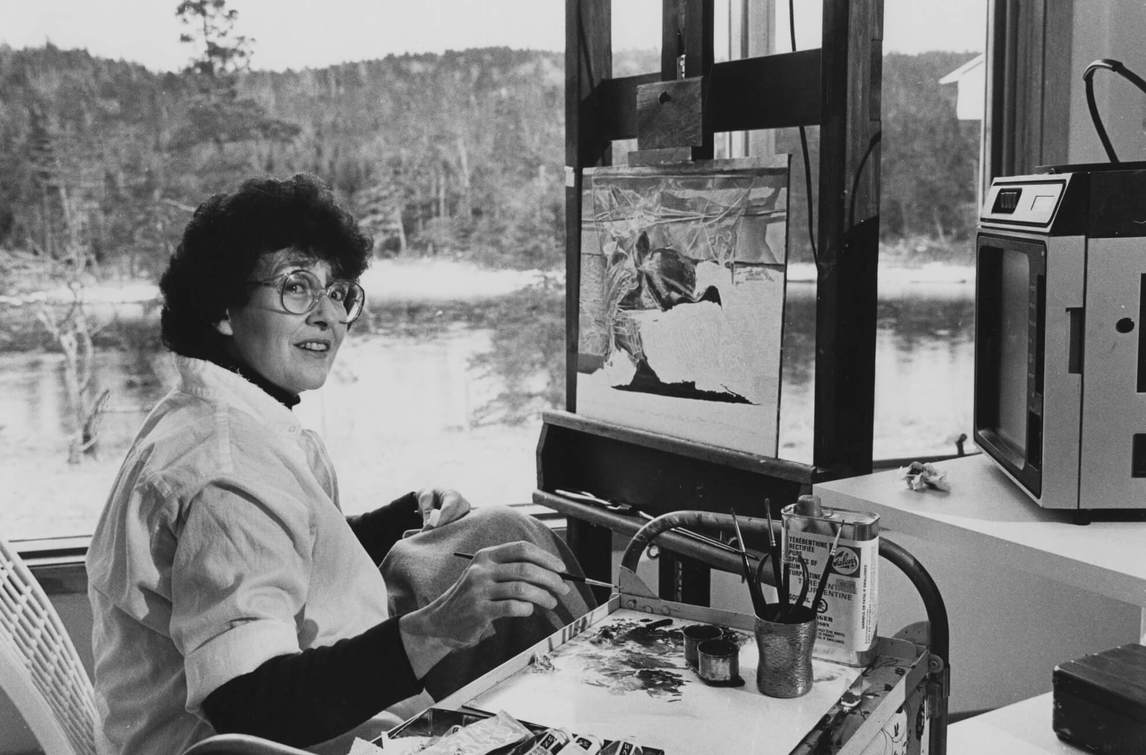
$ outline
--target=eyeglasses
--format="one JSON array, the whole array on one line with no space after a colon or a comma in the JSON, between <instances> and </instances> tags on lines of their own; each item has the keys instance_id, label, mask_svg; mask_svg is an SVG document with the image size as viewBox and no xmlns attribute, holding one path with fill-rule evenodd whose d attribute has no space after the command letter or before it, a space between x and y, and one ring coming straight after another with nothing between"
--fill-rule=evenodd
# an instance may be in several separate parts
<instances>
[{"instance_id":1,"label":"eyeglasses","mask_svg":"<svg viewBox=\"0 0 1146 755\"><path fill-rule=\"evenodd\" d=\"M365 297L364 289L356 282L345 280L334 280L324 287L318 277L308 270L299 268L287 271L271 278L263 280L249 281L248 285L266 286L278 289L283 309L292 314L307 314L313 310L324 295L330 298L345 314L345 318L340 322L347 324L353 323L362 313Z\"/></svg>"}]
</instances>

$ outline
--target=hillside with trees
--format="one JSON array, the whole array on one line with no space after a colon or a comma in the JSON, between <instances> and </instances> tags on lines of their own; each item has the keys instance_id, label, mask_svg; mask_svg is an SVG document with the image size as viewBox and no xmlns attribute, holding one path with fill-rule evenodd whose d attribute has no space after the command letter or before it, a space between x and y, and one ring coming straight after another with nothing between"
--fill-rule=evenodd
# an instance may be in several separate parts
<instances>
[{"instance_id":1,"label":"hillside with trees","mask_svg":"<svg viewBox=\"0 0 1146 755\"><path fill-rule=\"evenodd\" d=\"M139 66L50 47L28 50L0 49L0 247L54 257L61 245L60 197L66 195L100 266L129 275L152 273L166 258L190 209L207 195L233 186L243 175L308 171L326 179L379 239L379 253L413 252L456 253L463 249L481 261L525 267L553 266L560 258L563 205L562 56L500 49L395 57L316 70L244 73L224 94L204 93L193 74L154 74Z\"/></svg>"},{"instance_id":2,"label":"hillside with trees","mask_svg":"<svg viewBox=\"0 0 1146 755\"><path fill-rule=\"evenodd\" d=\"M435 255L501 268L561 270L564 245L564 61L562 53L495 48L403 55L320 68L274 72L249 70L249 41L235 33L226 3L184 0L178 11L188 22L183 40L196 52L182 73L155 73L137 64L51 46L18 50L0 46L0 295L44 286L71 291L75 299L0 326L0 349L50 348L66 353L77 429L97 413L101 396L85 388L94 338L138 344L145 335L95 331L87 320L79 293L86 281L105 279L154 280L177 243L179 234L197 203L253 174L315 173L327 181L374 237L377 257ZM979 124L956 121L952 93L941 92L938 79L970 58L969 52L885 56L881 239L896 255L967 261L975 220L974 195ZM561 400L561 287L550 285L482 310L453 313L467 322L492 321L515 352L488 366L519 382L526 364L553 372L543 392L552 405ZM797 131L779 131L776 149L793 154L790 212L791 261L809 261L808 210ZM656 70L659 56L650 51L618 53L613 66L618 76ZM437 321L416 307L376 318L390 324L399 316L423 328ZM204 14L217 13L209 40L197 32ZM817 144L811 128L812 176L816 176Z\"/></svg>"},{"instance_id":3,"label":"hillside with trees","mask_svg":"<svg viewBox=\"0 0 1146 755\"><path fill-rule=\"evenodd\" d=\"M189 70L179 74L152 72L138 65L49 46L23 50L0 48L0 249L59 258L70 237L88 247L97 270L129 276L151 276L166 259L191 208L210 193L232 187L240 177L255 173L314 172L330 182L376 237L378 254L449 254L503 267L550 268L560 266L563 228L563 56L557 53L496 48L396 56L318 69L280 72L233 70L225 76ZM930 53L915 56L887 55L884 66L883 195L881 230L886 242L909 237L964 239L973 229L978 123L960 123L936 80L968 58L968 54ZM793 174L793 230L806 227L799 173ZM799 154L794 131L778 136L779 149ZM656 67L654 54L627 61L633 71Z\"/></svg>"}]
</instances>

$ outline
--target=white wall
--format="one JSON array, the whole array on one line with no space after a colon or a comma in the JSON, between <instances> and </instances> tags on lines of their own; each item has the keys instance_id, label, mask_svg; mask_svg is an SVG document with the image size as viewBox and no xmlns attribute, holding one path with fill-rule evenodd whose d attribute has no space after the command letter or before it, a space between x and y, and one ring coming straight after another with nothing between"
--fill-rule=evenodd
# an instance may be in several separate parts
<instances>
[{"instance_id":1,"label":"white wall","mask_svg":"<svg viewBox=\"0 0 1146 755\"><path fill-rule=\"evenodd\" d=\"M970 711L1001 706L1050 691L1052 669L1058 663L1138 639L1139 608L1072 588L1042 577L981 562L975 556L897 533L883 534L914 554L936 581L948 609L951 633L952 686L949 707L952 712ZM921 604L912 600L913 587L885 562L881 563L881 633L890 633L921 616Z\"/></svg>"},{"instance_id":2,"label":"white wall","mask_svg":"<svg viewBox=\"0 0 1146 755\"><path fill-rule=\"evenodd\" d=\"M1140 77L1146 78L1146 5L1141 0L1074 0L1074 20L1072 32L1070 107L1070 131L1068 145L1068 163L1107 162L1107 157L1095 130L1087 107L1082 74L1088 64L1097 59L1108 58L1118 60ZM1107 70L1098 70L1094 76L1094 91L1099 114L1119 160L1124 162L1146 159L1146 131L1143 126L1146 115L1146 94L1117 74Z\"/></svg>"}]
</instances>

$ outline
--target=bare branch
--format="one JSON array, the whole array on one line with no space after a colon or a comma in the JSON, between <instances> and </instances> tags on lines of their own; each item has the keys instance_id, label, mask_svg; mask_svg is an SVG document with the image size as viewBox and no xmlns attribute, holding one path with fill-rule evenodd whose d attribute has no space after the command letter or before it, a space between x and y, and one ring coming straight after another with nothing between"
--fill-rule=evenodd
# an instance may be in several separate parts
<instances>
[{"instance_id":1,"label":"bare branch","mask_svg":"<svg viewBox=\"0 0 1146 755\"><path fill-rule=\"evenodd\" d=\"M194 213L196 207L182 203L172 199L166 198L159 198L157 202L168 205L189 213Z\"/></svg>"}]
</instances>

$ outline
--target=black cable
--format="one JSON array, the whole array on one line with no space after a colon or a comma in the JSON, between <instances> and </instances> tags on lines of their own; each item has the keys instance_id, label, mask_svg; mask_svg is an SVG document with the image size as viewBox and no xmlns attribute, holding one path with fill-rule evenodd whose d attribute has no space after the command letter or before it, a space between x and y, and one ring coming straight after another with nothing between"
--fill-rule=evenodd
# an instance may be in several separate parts
<instances>
[{"instance_id":1,"label":"black cable","mask_svg":"<svg viewBox=\"0 0 1146 755\"><path fill-rule=\"evenodd\" d=\"M806 185L806 199L808 207L808 234L814 263L818 271L819 265L814 233L812 191L812 185L809 152L805 127L801 124L798 128L800 137ZM791 48L792 52L796 52L796 41L794 17L794 0L789 0L789 19Z\"/></svg>"},{"instance_id":2,"label":"black cable","mask_svg":"<svg viewBox=\"0 0 1146 755\"><path fill-rule=\"evenodd\" d=\"M847 227L854 225L855 219L855 209L859 192L859 181L862 176L865 165L877 146L881 143L881 132L876 132L871 138L854 176L852 184L848 212L846 219Z\"/></svg>"},{"instance_id":3,"label":"black cable","mask_svg":"<svg viewBox=\"0 0 1146 755\"><path fill-rule=\"evenodd\" d=\"M1093 86L1093 77L1095 72L1100 69L1105 69L1113 71L1132 83L1141 91L1146 93L1146 81L1128 69L1119 61L1111 59L1098 59L1088 65L1083 73L1083 78L1088 109L1095 129L1105 151L1111 163L1120 163L1118 159L1100 117L1094 97Z\"/></svg>"}]
</instances>

